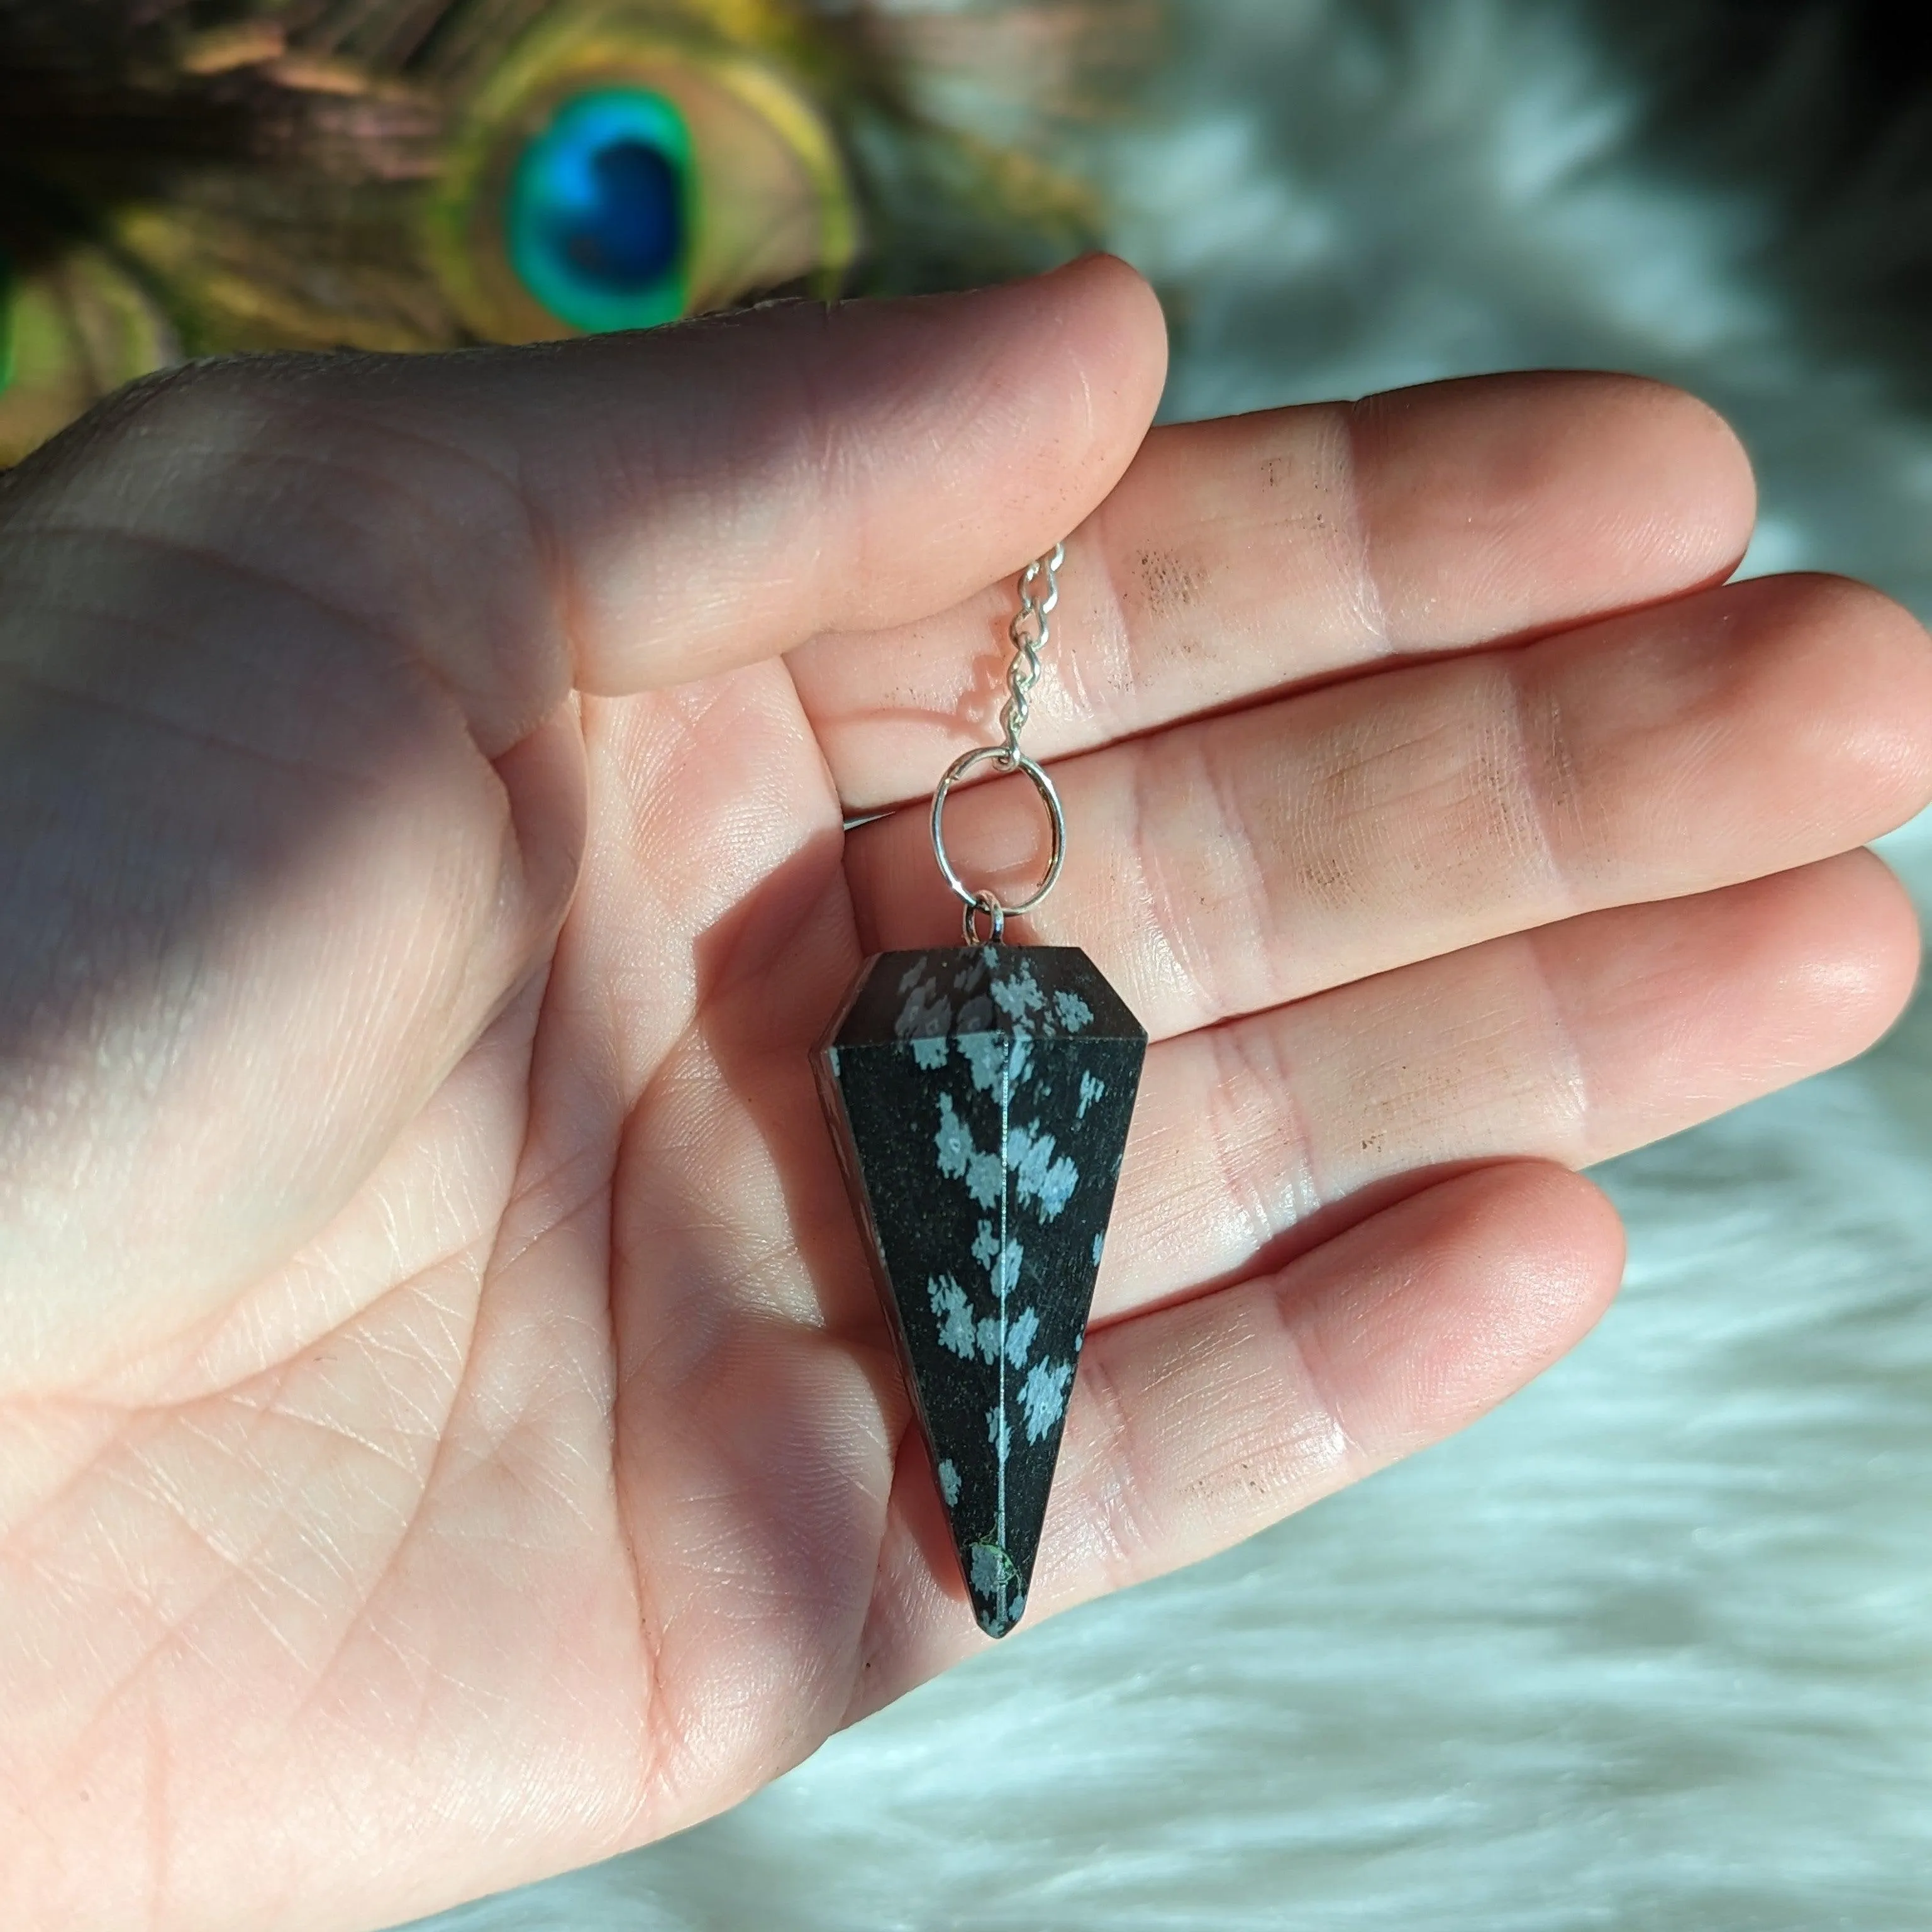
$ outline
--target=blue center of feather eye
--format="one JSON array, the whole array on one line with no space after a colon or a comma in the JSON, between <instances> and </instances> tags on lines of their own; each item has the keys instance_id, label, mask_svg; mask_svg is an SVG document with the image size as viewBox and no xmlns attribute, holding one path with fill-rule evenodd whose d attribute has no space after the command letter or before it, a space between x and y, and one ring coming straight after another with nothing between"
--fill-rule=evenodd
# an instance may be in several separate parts
<instances>
[{"instance_id":1,"label":"blue center of feather eye","mask_svg":"<svg viewBox=\"0 0 1932 1932\"><path fill-rule=\"evenodd\" d=\"M564 104L524 151L514 170L505 214L511 262L530 292L562 322L590 332L652 326L681 316L687 302L692 175L690 135L675 106L660 95L638 89L609 89L581 95Z\"/></svg>"}]
</instances>

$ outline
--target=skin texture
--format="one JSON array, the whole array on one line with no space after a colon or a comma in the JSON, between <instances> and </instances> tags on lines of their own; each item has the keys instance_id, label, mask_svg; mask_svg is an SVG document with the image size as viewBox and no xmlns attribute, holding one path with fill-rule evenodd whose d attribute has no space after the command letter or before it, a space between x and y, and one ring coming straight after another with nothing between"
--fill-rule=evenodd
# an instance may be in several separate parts
<instances>
[{"instance_id":1,"label":"skin texture","mask_svg":"<svg viewBox=\"0 0 1932 1932\"><path fill-rule=\"evenodd\" d=\"M1054 763L1072 831L1066 878L1031 936L1086 946L1156 1036L1038 1574L1034 1618L1207 1554L1472 1420L1574 1344L1614 1292L1622 1236L1602 1196L1572 1172L1856 1053L1900 1010L1918 956L1903 896L1861 846L1932 791L1932 649L1907 615L1858 586L1808 578L1721 587L1748 537L1753 488L1735 440L1697 403L1618 377L1514 376L1147 434L1164 370L1158 309L1130 271L1102 260L1016 288L915 304L775 310L644 338L405 362L274 360L196 369L130 392L0 482L0 1924L28 1928L375 1927L636 1844L731 1804L847 1723L976 1647L805 1058L868 948L950 942L958 916L933 876L919 794L992 720L1015 570L1072 530L1066 598L1028 747ZM959 796L948 837L975 875L1016 891L1041 856L1036 806L1006 782Z\"/></svg>"}]
</instances>

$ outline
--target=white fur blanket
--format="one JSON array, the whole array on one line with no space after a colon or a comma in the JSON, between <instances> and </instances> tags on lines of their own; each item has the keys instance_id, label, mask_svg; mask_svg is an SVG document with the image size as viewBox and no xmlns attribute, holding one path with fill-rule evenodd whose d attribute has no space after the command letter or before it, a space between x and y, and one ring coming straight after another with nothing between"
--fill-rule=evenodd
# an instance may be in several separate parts
<instances>
[{"instance_id":1,"label":"white fur blanket","mask_svg":"<svg viewBox=\"0 0 1932 1932\"><path fill-rule=\"evenodd\" d=\"M644 1854L436 1921L440 1932L1918 1932L1932 1923L1932 1004L1862 1063L1616 1165L1604 1177L1632 1222L1634 1257L1623 1302L1575 1358L1468 1435L1205 1566L1024 1634L856 1730L737 1813ZM1563 0L1184 0L1190 32L1171 109L1157 128L1100 138L1119 209L1116 243L1175 295L1180 349L1168 412L1196 416L1498 367L1551 363L1641 368L1695 388L1738 422L1761 464L1766 518L1750 568L1817 565L1862 574L1932 611L1932 421L1912 413L1876 355L1863 358L1769 198L1692 176L1640 141L1641 80L1606 57ZM1932 911L1932 824L1891 842Z\"/></svg>"}]
</instances>

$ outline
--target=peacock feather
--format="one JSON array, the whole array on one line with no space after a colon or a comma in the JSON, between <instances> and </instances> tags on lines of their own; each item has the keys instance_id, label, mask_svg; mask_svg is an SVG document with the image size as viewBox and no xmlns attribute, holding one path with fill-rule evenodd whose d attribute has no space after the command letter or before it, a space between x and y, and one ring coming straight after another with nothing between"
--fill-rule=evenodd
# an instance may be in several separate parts
<instances>
[{"instance_id":1,"label":"peacock feather","mask_svg":"<svg viewBox=\"0 0 1932 1932\"><path fill-rule=\"evenodd\" d=\"M1112 107L1159 46L1158 0L0 0L0 464L14 460L118 383L188 353L283 347L413 350L644 326L782 292L910 291L1027 272L1087 245L1100 218L1094 190L1066 160L1061 131Z\"/></svg>"}]
</instances>

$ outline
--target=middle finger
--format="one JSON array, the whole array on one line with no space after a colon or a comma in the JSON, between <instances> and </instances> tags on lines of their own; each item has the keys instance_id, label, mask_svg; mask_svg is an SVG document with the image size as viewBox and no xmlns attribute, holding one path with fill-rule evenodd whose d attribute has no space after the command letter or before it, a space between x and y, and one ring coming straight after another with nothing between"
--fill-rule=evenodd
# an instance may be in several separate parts
<instances>
[{"instance_id":1,"label":"middle finger","mask_svg":"<svg viewBox=\"0 0 1932 1932\"><path fill-rule=\"evenodd\" d=\"M1030 927L1040 943L1082 944L1157 1039L1594 908L1698 892L1828 857L1891 829L1922 802L1932 706L1932 655L1916 622L1878 593L1833 578L1792 578L1741 583L1520 647L1408 666L1100 750L1055 767L1071 839L1063 882ZM846 862L862 936L870 950L929 945L957 927L959 910L936 872L923 808L904 809L853 833ZM967 880L1017 901L1040 874L1046 836L1030 787L1011 778L959 793L947 810L948 849Z\"/></svg>"}]
</instances>

